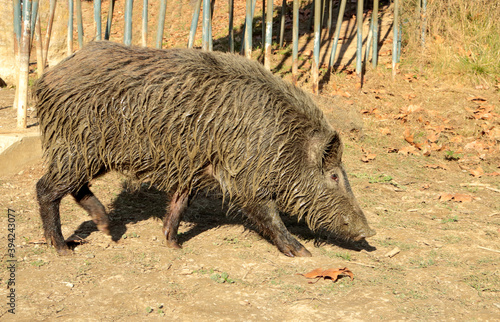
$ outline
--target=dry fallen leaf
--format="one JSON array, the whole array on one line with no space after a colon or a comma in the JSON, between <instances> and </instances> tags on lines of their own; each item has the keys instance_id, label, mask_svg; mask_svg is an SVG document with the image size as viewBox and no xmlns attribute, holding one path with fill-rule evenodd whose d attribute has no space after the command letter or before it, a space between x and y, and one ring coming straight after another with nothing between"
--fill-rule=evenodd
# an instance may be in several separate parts
<instances>
[{"instance_id":1,"label":"dry fallen leaf","mask_svg":"<svg viewBox=\"0 0 500 322\"><path fill-rule=\"evenodd\" d=\"M343 267L345 268L323 270L322 268L315 269L312 271L305 274L300 274L307 278L312 279L317 278L318 280L316 282L321 278L327 279L331 279L333 282L337 281L338 277L341 276L349 276L352 281L354 276L353 274L347 267ZM314 282L308 282L311 283L316 283Z\"/></svg>"},{"instance_id":2,"label":"dry fallen leaf","mask_svg":"<svg viewBox=\"0 0 500 322\"><path fill-rule=\"evenodd\" d=\"M426 165L423 167L434 169L438 169L449 170L447 169L449 168L444 165L432 165L428 164L430 165Z\"/></svg>"},{"instance_id":3,"label":"dry fallen leaf","mask_svg":"<svg viewBox=\"0 0 500 322\"><path fill-rule=\"evenodd\" d=\"M381 128L380 131L383 135L390 135L391 133L390 129L388 128Z\"/></svg>"},{"instance_id":4,"label":"dry fallen leaf","mask_svg":"<svg viewBox=\"0 0 500 322\"><path fill-rule=\"evenodd\" d=\"M412 154L418 154L418 150L413 146L406 146L408 147L404 147L398 150L398 153L401 154L407 155L411 153Z\"/></svg>"},{"instance_id":5,"label":"dry fallen leaf","mask_svg":"<svg viewBox=\"0 0 500 322\"><path fill-rule=\"evenodd\" d=\"M414 142L413 134L410 134L410 129L408 128L406 128L404 134L404 138L408 143L413 144Z\"/></svg>"},{"instance_id":6,"label":"dry fallen leaf","mask_svg":"<svg viewBox=\"0 0 500 322\"><path fill-rule=\"evenodd\" d=\"M475 97L467 98L467 100L475 102L486 102L487 100L488 99L481 97L477 96Z\"/></svg>"},{"instance_id":7,"label":"dry fallen leaf","mask_svg":"<svg viewBox=\"0 0 500 322\"><path fill-rule=\"evenodd\" d=\"M478 168L471 170L468 171L475 177L480 177L485 174L484 173L483 169L479 166Z\"/></svg>"},{"instance_id":8,"label":"dry fallen leaf","mask_svg":"<svg viewBox=\"0 0 500 322\"><path fill-rule=\"evenodd\" d=\"M474 198L474 197L469 195L457 193L457 194L442 193L438 198L441 201L446 201L465 202L471 202Z\"/></svg>"},{"instance_id":9,"label":"dry fallen leaf","mask_svg":"<svg viewBox=\"0 0 500 322\"><path fill-rule=\"evenodd\" d=\"M364 155L363 155L361 159L361 161L366 162L368 162L374 160L376 156L376 154L368 153Z\"/></svg>"}]
</instances>

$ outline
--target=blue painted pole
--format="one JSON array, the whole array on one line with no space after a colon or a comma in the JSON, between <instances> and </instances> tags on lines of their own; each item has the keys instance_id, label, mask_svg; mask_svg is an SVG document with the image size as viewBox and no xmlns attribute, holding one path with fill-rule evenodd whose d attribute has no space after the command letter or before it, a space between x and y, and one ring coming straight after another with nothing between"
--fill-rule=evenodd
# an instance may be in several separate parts
<instances>
[{"instance_id":1,"label":"blue painted pole","mask_svg":"<svg viewBox=\"0 0 500 322\"><path fill-rule=\"evenodd\" d=\"M109 41L111 28L113 15L114 10L114 6L115 0L110 0L109 3L109 7L107 19L105 32L105 36L104 39ZM76 0L78 1L80 0Z\"/></svg>"},{"instance_id":2,"label":"blue painted pole","mask_svg":"<svg viewBox=\"0 0 500 322\"><path fill-rule=\"evenodd\" d=\"M202 48L205 52L209 50L209 40L210 32L209 34L210 22L210 0L203 0L203 6L202 27L203 25L202 32Z\"/></svg>"},{"instance_id":3,"label":"blue painted pole","mask_svg":"<svg viewBox=\"0 0 500 322\"><path fill-rule=\"evenodd\" d=\"M378 34L378 18L379 0L374 0L372 17L373 39L373 43L372 64L375 69L377 67L378 59L378 43L379 39Z\"/></svg>"},{"instance_id":4,"label":"blue painted pole","mask_svg":"<svg viewBox=\"0 0 500 322\"><path fill-rule=\"evenodd\" d=\"M167 1L165 0L161 0L160 5L160 10L159 14L157 31L156 44L156 48L160 49L162 46L164 30L165 21L167 5Z\"/></svg>"},{"instance_id":5,"label":"blue painted pole","mask_svg":"<svg viewBox=\"0 0 500 322\"><path fill-rule=\"evenodd\" d=\"M251 20L252 22L250 30L251 37L250 38L250 42L252 42L253 30L253 19L255 11L256 0L252 0L251 11ZM245 35L246 35L246 31L247 23L246 18L242 29L242 34ZM240 54L243 54L246 48L245 45L245 40L244 40L241 47Z\"/></svg>"},{"instance_id":6,"label":"blue painted pole","mask_svg":"<svg viewBox=\"0 0 500 322\"><path fill-rule=\"evenodd\" d=\"M280 30L279 47L281 48L283 47L284 37L285 22L286 4L286 0L283 0L282 3L280 21Z\"/></svg>"},{"instance_id":7,"label":"blue painted pole","mask_svg":"<svg viewBox=\"0 0 500 322\"><path fill-rule=\"evenodd\" d=\"M76 14L77 20L78 40L80 50L82 47L83 49L83 37L84 33L83 26L82 17L81 0L76 0Z\"/></svg>"},{"instance_id":8,"label":"blue painted pole","mask_svg":"<svg viewBox=\"0 0 500 322\"><path fill-rule=\"evenodd\" d=\"M421 0L422 2L422 14L421 18L422 20L421 35L421 39L422 47L425 47L425 43L427 24L427 13L426 15L427 0Z\"/></svg>"},{"instance_id":9,"label":"blue painted pole","mask_svg":"<svg viewBox=\"0 0 500 322\"><path fill-rule=\"evenodd\" d=\"M67 55L71 55L73 51L73 24L74 24L73 20L74 10L74 1L72 0L68 0L68 24L67 45Z\"/></svg>"},{"instance_id":10,"label":"blue painted pole","mask_svg":"<svg viewBox=\"0 0 500 322\"><path fill-rule=\"evenodd\" d=\"M30 27L31 35L31 42L33 39L35 28L36 22L36 18L38 14L39 2L38 0L34 0L32 3L32 7L31 28Z\"/></svg>"},{"instance_id":11,"label":"blue painted pole","mask_svg":"<svg viewBox=\"0 0 500 322\"><path fill-rule=\"evenodd\" d=\"M188 48L192 48L194 44L194 40L198 23L202 1L203 0L197 0L196 4L195 5L193 13L192 18L188 43Z\"/></svg>"},{"instance_id":12,"label":"blue painted pole","mask_svg":"<svg viewBox=\"0 0 500 322\"><path fill-rule=\"evenodd\" d=\"M142 45L143 47L147 47L147 42L148 22L148 0L143 0L142 22Z\"/></svg>"},{"instance_id":13,"label":"blue painted pole","mask_svg":"<svg viewBox=\"0 0 500 322\"><path fill-rule=\"evenodd\" d=\"M317 95L319 84L319 58L321 35L321 22L322 0L315 0L314 5L314 41L313 58L313 62L311 71L312 77L312 92Z\"/></svg>"},{"instance_id":14,"label":"blue painted pole","mask_svg":"<svg viewBox=\"0 0 500 322\"><path fill-rule=\"evenodd\" d=\"M342 25L344 13L345 12L346 0L342 0L340 6L336 25L334 41L334 44L333 44L328 67L329 69L333 68L334 61L338 44L338 43L340 32Z\"/></svg>"},{"instance_id":15,"label":"blue painted pole","mask_svg":"<svg viewBox=\"0 0 500 322\"><path fill-rule=\"evenodd\" d=\"M363 0L358 0L357 3L357 37L356 63L356 74L360 77L361 77L362 71L362 50L363 38L362 34L363 18Z\"/></svg>"},{"instance_id":16,"label":"blue painted pole","mask_svg":"<svg viewBox=\"0 0 500 322\"><path fill-rule=\"evenodd\" d=\"M49 19L47 27L44 45L44 51L43 55L44 59L43 65L46 66L47 64L48 55L48 51L50 43L51 34L56 7L56 0L50 0L50 12Z\"/></svg>"},{"instance_id":17,"label":"blue painted pole","mask_svg":"<svg viewBox=\"0 0 500 322\"><path fill-rule=\"evenodd\" d=\"M32 9L31 3L26 1L23 6L23 27L19 58L19 77L16 89L17 99L17 127L24 129L27 127L27 115L28 93L29 69L30 46L31 34L31 19Z\"/></svg>"},{"instance_id":18,"label":"blue painted pole","mask_svg":"<svg viewBox=\"0 0 500 322\"><path fill-rule=\"evenodd\" d=\"M209 22L209 26L210 26L208 30L209 31L209 35L208 39L209 43L209 51L213 51L213 46L212 27L212 20L214 9L215 4L215 0L211 0L210 5L210 13L209 18L210 18Z\"/></svg>"},{"instance_id":19,"label":"blue painted pole","mask_svg":"<svg viewBox=\"0 0 500 322\"><path fill-rule=\"evenodd\" d=\"M272 35L273 5L273 0L268 0L267 7L266 19L265 28L266 28L265 35L265 50L264 65L266 69L270 70L271 66L271 59L272 39Z\"/></svg>"},{"instance_id":20,"label":"blue painted pole","mask_svg":"<svg viewBox=\"0 0 500 322\"><path fill-rule=\"evenodd\" d=\"M15 52L17 52L17 48L20 44L21 38L21 16L22 18L21 9L21 4L20 0L13 0L13 13L14 17L13 18L14 27L13 29L15 37L15 44L14 48Z\"/></svg>"},{"instance_id":21,"label":"blue painted pole","mask_svg":"<svg viewBox=\"0 0 500 322\"><path fill-rule=\"evenodd\" d=\"M245 56L250 59L251 58L252 48L252 16L253 18L252 11L252 0L246 0L246 11L245 30L245 34L244 32L245 38Z\"/></svg>"},{"instance_id":22,"label":"blue painted pole","mask_svg":"<svg viewBox=\"0 0 500 322\"><path fill-rule=\"evenodd\" d=\"M132 22L133 4L133 0L126 0L125 5L125 11L124 18L125 22L124 33L124 43L127 47L131 45L132 37Z\"/></svg>"},{"instance_id":23,"label":"blue painted pole","mask_svg":"<svg viewBox=\"0 0 500 322\"><path fill-rule=\"evenodd\" d=\"M234 30L233 26L234 22L234 0L228 0L229 12L229 27L228 25L229 30L228 34L229 50L232 53L234 53Z\"/></svg>"},{"instance_id":24,"label":"blue painted pole","mask_svg":"<svg viewBox=\"0 0 500 322\"><path fill-rule=\"evenodd\" d=\"M394 12L393 33L393 38L392 59L392 76L394 79L396 75L397 53L397 45L399 21L399 2L398 0L394 0Z\"/></svg>"},{"instance_id":25,"label":"blue painted pole","mask_svg":"<svg viewBox=\"0 0 500 322\"><path fill-rule=\"evenodd\" d=\"M300 5L299 0L293 0L293 14L292 43L292 82L296 85L298 80L297 76L298 72L298 46L299 24L299 7Z\"/></svg>"},{"instance_id":26,"label":"blue painted pole","mask_svg":"<svg viewBox=\"0 0 500 322\"><path fill-rule=\"evenodd\" d=\"M101 28L102 28L101 15L101 0L94 0L94 20L96 28L96 32L95 39L97 40L101 40L102 33Z\"/></svg>"}]
</instances>

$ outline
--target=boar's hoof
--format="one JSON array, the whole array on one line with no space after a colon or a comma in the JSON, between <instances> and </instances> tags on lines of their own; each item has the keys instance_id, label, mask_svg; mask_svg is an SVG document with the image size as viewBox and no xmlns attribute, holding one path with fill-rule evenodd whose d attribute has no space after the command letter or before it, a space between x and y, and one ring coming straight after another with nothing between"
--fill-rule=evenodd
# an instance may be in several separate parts
<instances>
[{"instance_id":1,"label":"boar's hoof","mask_svg":"<svg viewBox=\"0 0 500 322\"><path fill-rule=\"evenodd\" d=\"M68 256L73 254L73 251L71 250L67 247L63 248L56 248L56 250L59 256Z\"/></svg>"},{"instance_id":2,"label":"boar's hoof","mask_svg":"<svg viewBox=\"0 0 500 322\"><path fill-rule=\"evenodd\" d=\"M110 228L109 229L109 224L107 223L103 224L98 224L97 226L98 230L108 235L111 235Z\"/></svg>"},{"instance_id":3,"label":"boar's hoof","mask_svg":"<svg viewBox=\"0 0 500 322\"><path fill-rule=\"evenodd\" d=\"M295 247L291 245L287 245L283 247L279 247L280 251L287 256L292 257L296 257L294 256L301 257L310 257L313 255L302 245Z\"/></svg>"},{"instance_id":4,"label":"boar's hoof","mask_svg":"<svg viewBox=\"0 0 500 322\"><path fill-rule=\"evenodd\" d=\"M176 240L169 240L167 239L166 243L167 247L175 249L180 249L182 248L178 243Z\"/></svg>"}]
</instances>

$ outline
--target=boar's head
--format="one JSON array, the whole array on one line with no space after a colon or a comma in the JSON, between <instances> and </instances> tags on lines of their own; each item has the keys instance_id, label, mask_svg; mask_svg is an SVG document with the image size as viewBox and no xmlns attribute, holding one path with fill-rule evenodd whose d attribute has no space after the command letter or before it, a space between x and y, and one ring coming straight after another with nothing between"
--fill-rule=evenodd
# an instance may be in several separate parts
<instances>
[{"instance_id":1,"label":"boar's head","mask_svg":"<svg viewBox=\"0 0 500 322\"><path fill-rule=\"evenodd\" d=\"M279 202L287 212L300 218L304 217L311 230L324 230L342 239L358 241L375 235L375 231L369 227L366 218L357 201L351 189L342 161L343 144L337 132L330 129L326 131L314 131L305 142L303 158L301 164L301 169L293 169L295 173L288 184L288 191Z\"/></svg>"}]
</instances>

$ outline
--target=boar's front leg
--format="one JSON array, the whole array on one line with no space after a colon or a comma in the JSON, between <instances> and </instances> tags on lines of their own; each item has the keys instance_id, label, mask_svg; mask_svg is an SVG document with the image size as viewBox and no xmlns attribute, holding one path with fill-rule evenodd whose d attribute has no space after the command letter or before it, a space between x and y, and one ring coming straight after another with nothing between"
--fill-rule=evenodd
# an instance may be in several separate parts
<instances>
[{"instance_id":1,"label":"boar's front leg","mask_svg":"<svg viewBox=\"0 0 500 322\"><path fill-rule=\"evenodd\" d=\"M189 192L186 190L175 192L170 202L168 211L164 218L163 232L166 238L167 246L171 248L181 248L178 242L177 234L179 225L183 215L188 205L189 197Z\"/></svg>"},{"instance_id":2,"label":"boar's front leg","mask_svg":"<svg viewBox=\"0 0 500 322\"><path fill-rule=\"evenodd\" d=\"M48 179L48 175L45 175L36 183L37 197L40 208L40 213L44 230L44 233L47 244L52 244L60 255L68 255L72 253L65 241L62 232L60 218L59 207L61 199L67 194L67 189L62 187L57 186Z\"/></svg>"},{"instance_id":3,"label":"boar's front leg","mask_svg":"<svg viewBox=\"0 0 500 322\"><path fill-rule=\"evenodd\" d=\"M269 200L268 202L254 206L245 207L244 210L249 219L255 223L265 236L268 236L283 254L292 257L297 256L306 257L310 257L311 253L299 242L290 234L280 217L276 204Z\"/></svg>"}]
</instances>

